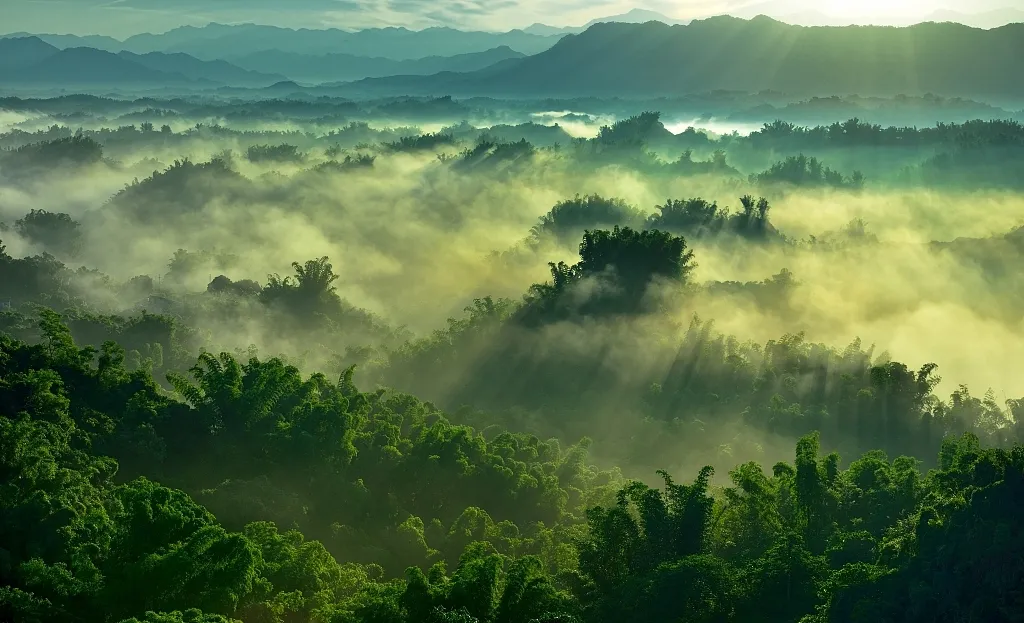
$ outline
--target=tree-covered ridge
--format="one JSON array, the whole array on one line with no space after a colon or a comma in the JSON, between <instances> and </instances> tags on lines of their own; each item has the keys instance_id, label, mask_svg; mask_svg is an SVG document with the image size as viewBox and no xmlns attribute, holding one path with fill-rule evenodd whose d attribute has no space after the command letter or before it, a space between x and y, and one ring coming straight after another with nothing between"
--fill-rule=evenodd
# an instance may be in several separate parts
<instances>
[{"instance_id":1,"label":"tree-covered ridge","mask_svg":"<svg viewBox=\"0 0 1024 623\"><path fill-rule=\"evenodd\" d=\"M734 468L725 487L712 485L709 466L690 484L678 484L665 473L661 491L589 469L582 446L562 452L553 443L504 432L486 439L406 395L358 392L347 374L335 383L318 374L305 380L278 360L239 362L227 355L202 357L189 380L176 377L179 397L163 394L146 371L127 372L119 346L79 350L55 314L43 313L43 343L33 346L0 337L0 476L2 480L0 617L18 621L381 621L545 622L564 621L742 621L999 620L1024 606L1013 584L1024 552L1019 504L1024 492L1024 449L984 449L972 434L942 441L936 469L922 474L917 460L871 451L843 468L838 454L821 455L817 434L799 440L794 463L778 463L768 474L754 462ZM405 579L393 578L407 564Z\"/></svg>"},{"instance_id":2,"label":"tree-covered ridge","mask_svg":"<svg viewBox=\"0 0 1024 623\"><path fill-rule=\"evenodd\" d=\"M461 173L526 175L537 167L556 167L567 175L617 165L652 176L714 176L771 190L790 187L858 190L866 187L1018 188L1024 132L1020 121L1009 119L977 120L921 127L872 124L858 118L814 126L775 120L745 135L733 132L717 136L692 127L677 133L669 132L658 111L627 115L599 128L593 138L575 136L559 125L544 126L531 122L476 127L462 120L430 134L409 126L373 128L365 121L334 122L329 118L295 117L302 130L254 130L201 122L176 132L166 125L157 130L151 121L95 129L59 124L32 132L16 130L0 134L0 169L10 178L23 181L48 173L48 167L81 168L103 164L116 170L142 169L146 189L181 183L186 172L197 178L186 186L201 187L200 178L237 193L246 187L217 169L230 161L230 153L217 155L207 163L194 163L183 157L173 162L129 161L136 149L185 154L216 141L239 146L239 159L262 168L288 166L306 172L347 172L373 166L374 158L392 158L404 155L438 156L439 162Z\"/></svg>"}]
</instances>

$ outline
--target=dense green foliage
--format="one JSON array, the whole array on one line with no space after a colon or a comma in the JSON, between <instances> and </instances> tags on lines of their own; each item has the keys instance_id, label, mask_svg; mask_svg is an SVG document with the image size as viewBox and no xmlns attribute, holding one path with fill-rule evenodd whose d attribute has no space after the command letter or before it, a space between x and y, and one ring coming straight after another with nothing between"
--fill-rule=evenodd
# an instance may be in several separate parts
<instances>
[{"instance_id":1,"label":"dense green foliage","mask_svg":"<svg viewBox=\"0 0 1024 623\"><path fill-rule=\"evenodd\" d=\"M36 347L0 338L0 475L3 479L0 612L6 620L45 621L278 621L738 621L1000 620L1024 606L1015 584L1023 554L1020 502L1024 495L1024 449L983 449L971 434L943 441L936 470L922 474L915 460L870 451L842 470L839 455L821 456L816 434L800 439L793 464L776 464L769 475L753 462L730 471L731 485L716 488L706 467L691 485L676 484L666 473L664 490L621 481L585 466L585 451L506 432L487 440L407 395L358 392L348 373L335 383L318 374L306 379L278 360L238 362L229 356L204 355L188 379L173 376L179 399L164 395L145 371L128 372L119 346L80 350L56 315L45 311L40 324L45 339Z\"/></svg>"}]
</instances>

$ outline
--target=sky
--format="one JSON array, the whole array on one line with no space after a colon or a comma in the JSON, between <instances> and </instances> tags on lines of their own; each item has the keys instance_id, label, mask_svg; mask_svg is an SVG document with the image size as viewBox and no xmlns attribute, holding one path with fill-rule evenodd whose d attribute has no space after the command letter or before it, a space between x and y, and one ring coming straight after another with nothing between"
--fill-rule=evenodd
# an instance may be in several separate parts
<instances>
[{"instance_id":1,"label":"sky","mask_svg":"<svg viewBox=\"0 0 1024 623\"><path fill-rule=\"evenodd\" d=\"M5 32L100 34L122 38L141 32L162 32L181 25L201 26L212 21L223 23L252 22L290 27L355 29L385 26L403 26L416 29L441 25L474 30L509 30L539 22L557 26L578 26L594 18L625 13L633 8L649 9L680 20L726 14L750 17L762 13L790 22L814 22L826 14L830 19L853 23L903 24L923 19L938 10L975 13L1008 8L1024 11L1024 0L649 0L640 2L621 0L0 0L0 29Z\"/></svg>"}]
</instances>

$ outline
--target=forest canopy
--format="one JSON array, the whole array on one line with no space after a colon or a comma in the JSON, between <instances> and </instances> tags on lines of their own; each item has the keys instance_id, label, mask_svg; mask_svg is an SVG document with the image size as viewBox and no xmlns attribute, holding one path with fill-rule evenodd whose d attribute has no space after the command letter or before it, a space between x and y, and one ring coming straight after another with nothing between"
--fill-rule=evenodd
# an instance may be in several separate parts
<instances>
[{"instance_id":1,"label":"forest canopy","mask_svg":"<svg viewBox=\"0 0 1024 623\"><path fill-rule=\"evenodd\" d=\"M1 98L0 193L0 621L147 623L831 623L1009 621L1024 608L1018 585L1024 558L1024 382L1021 377L1024 234L1024 128L1011 117L936 123L879 123L926 110L976 110L963 100L839 98L771 105L772 119L743 131L701 129L694 110L717 106L740 120L775 95L722 94L687 100L502 102L485 98L281 99L62 96L50 99ZM783 118L800 111L865 113L802 125Z\"/></svg>"}]
</instances>

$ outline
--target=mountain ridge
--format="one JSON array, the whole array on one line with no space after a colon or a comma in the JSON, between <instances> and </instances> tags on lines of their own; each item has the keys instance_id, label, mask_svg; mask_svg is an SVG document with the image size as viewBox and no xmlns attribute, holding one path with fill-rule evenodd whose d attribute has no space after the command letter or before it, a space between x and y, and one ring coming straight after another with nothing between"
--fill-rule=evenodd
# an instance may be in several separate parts
<instances>
[{"instance_id":1,"label":"mountain ridge","mask_svg":"<svg viewBox=\"0 0 1024 623\"><path fill-rule=\"evenodd\" d=\"M293 66L313 64L311 56L270 49L244 57L239 68L233 61L199 59L185 53L163 52L149 56L126 52L118 54L84 47L59 50L37 37L0 40L0 49L14 47L39 66L31 70L11 66L11 54L0 54L1 77L7 82L86 84L100 80L133 84L142 81L172 85L190 82L261 86L311 77L351 92L378 95L489 95L519 97L661 97L722 90L747 92L776 91L802 96L849 94L888 96L934 94L953 96L1024 99L1024 24L1012 24L988 30L951 23L924 23L906 27L882 26L793 26L763 15L748 20L721 15L684 24L599 22L581 33L568 34L537 55L525 55L505 45L479 53L400 60L337 53L317 57L326 66L314 71L338 71L342 73L298 76ZM455 30L442 28L414 31L391 27L389 37L450 37ZM181 36L215 35L225 31L239 33L233 26L214 25L211 30L193 28ZM283 66L267 68L276 54Z\"/></svg>"},{"instance_id":2,"label":"mountain ridge","mask_svg":"<svg viewBox=\"0 0 1024 623\"><path fill-rule=\"evenodd\" d=\"M572 26L558 27L540 23L535 23L523 29L525 32L544 35L561 34L577 34L598 23L644 23L648 21L656 21L671 25L688 23L689 20L681 20L669 17L659 12L639 8L635 8L625 13L593 19L580 26Z\"/></svg>"},{"instance_id":3,"label":"mountain ridge","mask_svg":"<svg viewBox=\"0 0 1024 623\"><path fill-rule=\"evenodd\" d=\"M222 60L204 61L182 54L151 53L140 55L125 51L116 53L89 47L57 48L36 37L0 39L0 81L7 84L106 85L149 83L156 85L168 84L205 83L244 86L265 86L281 81L284 77L242 69Z\"/></svg>"},{"instance_id":4,"label":"mountain ridge","mask_svg":"<svg viewBox=\"0 0 1024 623\"><path fill-rule=\"evenodd\" d=\"M320 55L307 55L283 52L278 50L266 50L231 59L232 63L244 69L255 70L261 67L268 71L286 76L294 80L319 83L344 82L371 77L381 77L397 75L428 75L445 71L466 72L481 69L506 60L522 58L526 56L504 45L489 50L450 56L437 55L399 61L382 57L368 57L339 53Z\"/></svg>"},{"instance_id":5,"label":"mountain ridge","mask_svg":"<svg viewBox=\"0 0 1024 623\"><path fill-rule=\"evenodd\" d=\"M233 85L268 85L285 80L288 76L272 73L268 73L240 67L222 59L201 60L183 53L148 52L143 55L121 50L118 55L150 69L167 73L177 73L194 80L204 80Z\"/></svg>"},{"instance_id":6,"label":"mountain ridge","mask_svg":"<svg viewBox=\"0 0 1024 623\"><path fill-rule=\"evenodd\" d=\"M300 54L319 55L333 53L341 53L359 56L380 56L396 60L409 60L431 56L446 56L485 51L504 45L522 54L532 54L548 48L559 37L534 35L517 30L500 33L465 31L442 27L438 27L415 31L398 27L345 31L338 29L294 29L250 24L227 27L218 24L210 33L199 28L188 32L192 37L185 39L177 29L158 36L171 43L167 45L161 44L159 49L151 42L157 39L133 38L126 40L127 49L137 52L148 51L183 52L202 59L221 58L226 59L271 49ZM223 32L214 37L205 35Z\"/></svg>"},{"instance_id":7,"label":"mountain ridge","mask_svg":"<svg viewBox=\"0 0 1024 623\"><path fill-rule=\"evenodd\" d=\"M103 35L82 35L18 32L0 36L6 38L35 36L57 48L87 47L114 52L127 51L138 54L153 52L185 53L203 60L225 60L271 49L292 53L318 55L336 53L403 60L481 52L505 45L525 55L533 55L548 49L565 35L582 33L594 25L604 23L641 23L656 21L671 25L690 23L655 11L635 8L625 13L596 18L580 26L557 27L539 23L503 32L472 31L440 26L416 30L395 26L350 30L335 28L291 28L255 23L227 24L212 22L202 26L180 26L161 33L140 33L121 40ZM745 7L734 14L747 20L763 13L783 22L809 22L801 25L835 26L849 23L816 9L797 10L797 4L784 0L768 0ZM1011 7L996 7L972 13L941 10L922 16L920 21L951 21L989 29L1011 22L1024 22L1024 10Z\"/></svg>"},{"instance_id":8,"label":"mountain ridge","mask_svg":"<svg viewBox=\"0 0 1024 623\"><path fill-rule=\"evenodd\" d=\"M424 94L538 96L667 96L719 90L753 92L772 90L808 96L856 93L863 95L934 94L944 95L1024 98L1024 24L1012 24L988 31L956 24L926 23L908 27L813 27L788 25L763 15L750 20L719 16L684 25L603 23L578 34L567 35L547 51L526 58L500 72L447 75L418 81L400 77L362 80L351 87L380 93L413 89Z\"/></svg>"},{"instance_id":9,"label":"mountain ridge","mask_svg":"<svg viewBox=\"0 0 1024 623\"><path fill-rule=\"evenodd\" d=\"M948 10L939 10L928 15L929 21L937 21L957 23L978 28L993 29L1014 23L1024 23L1024 10L1009 7L998 9L972 14Z\"/></svg>"},{"instance_id":10,"label":"mountain ridge","mask_svg":"<svg viewBox=\"0 0 1024 623\"><path fill-rule=\"evenodd\" d=\"M41 61L59 52L58 48L44 41L40 37L30 35L25 37L0 39L0 69L6 69Z\"/></svg>"},{"instance_id":11,"label":"mountain ridge","mask_svg":"<svg viewBox=\"0 0 1024 623\"><path fill-rule=\"evenodd\" d=\"M84 47L60 49L40 60L20 65L8 65L0 74L0 81L7 84L58 85L73 87L88 85L128 85L147 84L158 85L190 83L189 79L181 74L154 70L112 52Z\"/></svg>"},{"instance_id":12,"label":"mountain ridge","mask_svg":"<svg viewBox=\"0 0 1024 623\"><path fill-rule=\"evenodd\" d=\"M185 53L202 60L225 60L271 49L292 53L318 55L336 53L404 60L485 52L505 45L522 54L532 54L549 48L562 34L538 35L515 29L504 32L465 31L447 27L434 27L418 30L396 27L373 28L351 31L336 28L318 29L303 28L297 29L252 23L228 25L212 22L204 26L180 26L162 33L139 33L123 40L97 35L75 35L20 32L0 35L0 39L22 38L33 35L58 48L87 47L113 52L127 51L137 54L145 54L150 52Z\"/></svg>"}]
</instances>

